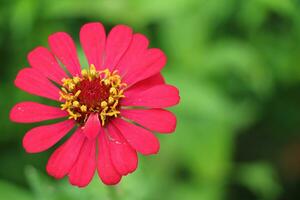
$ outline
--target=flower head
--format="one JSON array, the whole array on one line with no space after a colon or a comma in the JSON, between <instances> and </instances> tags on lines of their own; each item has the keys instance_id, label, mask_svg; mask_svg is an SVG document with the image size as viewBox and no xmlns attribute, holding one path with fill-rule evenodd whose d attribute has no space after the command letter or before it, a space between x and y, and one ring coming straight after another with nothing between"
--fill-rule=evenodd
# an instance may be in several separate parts
<instances>
[{"instance_id":1,"label":"flower head","mask_svg":"<svg viewBox=\"0 0 300 200\"><path fill-rule=\"evenodd\" d=\"M88 62L89 66L82 67L78 58L75 45L72 39L67 33L61 32L55 33L49 37L50 50L39 46L29 53L28 60L31 67L20 70L15 80L15 86L29 93L59 102L57 107L49 106L33 102L21 102L14 106L10 114L11 121L22 123L32 123L59 118L63 121L54 124L38 126L28 131L23 138L23 146L28 153L37 153L47 150L64 137L70 137L61 146L56 149L49 159L46 167L48 174L58 179L68 175L71 184L81 187L86 186L91 180L96 170L103 183L110 185L118 183L122 177L136 170L138 161L137 152L145 155L156 154L159 149L159 142L153 133L170 133L174 131L176 126L176 117L164 108L176 105L179 101L179 94L177 89L173 86L166 84L160 72L166 63L166 57L160 49L148 48L148 41L146 37L138 33L134 34L130 28L124 25L116 25L106 37L104 26L100 23L87 23L80 29L80 41Z\"/></svg>"}]
</instances>

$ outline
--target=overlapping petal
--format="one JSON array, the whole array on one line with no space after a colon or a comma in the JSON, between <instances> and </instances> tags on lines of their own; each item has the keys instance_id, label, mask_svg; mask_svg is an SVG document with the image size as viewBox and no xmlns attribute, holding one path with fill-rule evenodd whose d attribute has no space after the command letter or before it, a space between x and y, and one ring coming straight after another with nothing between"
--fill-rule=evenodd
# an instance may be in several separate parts
<instances>
[{"instance_id":1,"label":"overlapping petal","mask_svg":"<svg viewBox=\"0 0 300 200\"><path fill-rule=\"evenodd\" d=\"M57 61L50 51L44 47L37 47L28 54L28 60L30 65L34 68L38 70L46 77L54 81L59 84L63 83L62 82L62 79L67 77L67 75L60 65L59 65Z\"/></svg>"},{"instance_id":2,"label":"overlapping petal","mask_svg":"<svg viewBox=\"0 0 300 200\"><path fill-rule=\"evenodd\" d=\"M133 73L135 69L139 64L141 60L146 52L149 42L147 38L143 35L138 33L136 34L134 34L130 45L128 48L128 49L118 64L115 69L119 71L119 73L122 77L126 75L127 74Z\"/></svg>"},{"instance_id":3,"label":"overlapping petal","mask_svg":"<svg viewBox=\"0 0 300 200\"><path fill-rule=\"evenodd\" d=\"M81 71L81 68L76 50L76 48L75 44L73 40L67 33L63 32L58 32L49 36L48 40L51 50L65 66L73 76L80 75Z\"/></svg>"},{"instance_id":4,"label":"overlapping petal","mask_svg":"<svg viewBox=\"0 0 300 200\"><path fill-rule=\"evenodd\" d=\"M132 39L132 30L130 27L123 25L116 25L110 32L107 38L107 41L105 49L105 61L104 68L106 68L112 71L116 66L128 48Z\"/></svg>"},{"instance_id":5,"label":"overlapping petal","mask_svg":"<svg viewBox=\"0 0 300 200\"><path fill-rule=\"evenodd\" d=\"M145 129L125 121L119 118L115 118L112 122L120 131L129 144L137 151L142 154L146 155L155 154L158 152L160 147L158 139L149 131Z\"/></svg>"},{"instance_id":6,"label":"overlapping petal","mask_svg":"<svg viewBox=\"0 0 300 200\"><path fill-rule=\"evenodd\" d=\"M77 129L73 135L62 145L57 149L54 152L49 159L47 165L46 169L48 173L49 174L57 179L62 178L67 175L73 166L77 159L84 141L84 135L83 135L81 130Z\"/></svg>"},{"instance_id":7,"label":"overlapping petal","mask_svg":"<svg viewBox=\"0 0 300 200\"><path fill-rule=\"evenodd\" d=\"M126 175L129 173L133 172L137 168L138 160L137 154L135 150L131 147L123 137L118 129L113 126L113 125L109 124L108 127L108 138L111 157L112 162L119 174Z\"/></svg>"},{"instance_id":8,"label":"overlapping petal","mask_svg":"<svg viewBox=\"0 0 300 200\"><path fill-rule=\"evenodd\" d=\"M72 168L69 174L69 180L72 185L75 185L79 187L84 187L89 184L93 177L96 169L96 140L91 140L85 139L80 152L78 158L76 162Z\"/></svg>"},{"instance_id":9,"label":"overlapping petal","mask_svg":"<svg viewBox=\"0 0 300 200\"><path fill-rule=\"evenodd\" d=\"M103 183L107 184L108 185L112 185L116 184L121 180L122 176L118 173L113 164L111 158L109 147L107 139L107 136L106 136L104 131L102 130L98 138L98 155L97 166L98 174Z\"/></svg>"},{"instance_id":10,"label":"overlapping petal","mask_svg":"<svg viewBox=\"0 0 300 200\"><path fill-rule=\"evenodd\" d=\"M97 135L98 135L101 128L101 126L98 114L96 113L91 113L89 117L84 126L81 128L86 137L88 137L90 139L95 139Z\"/></svg>"},{"instance_id":11,"label":"overlapping petal","mask_svg":"<svg viewBox=\"0 0 300 200\"><path fill-rule=\"evenodd\" d=\"M130 73L126 73L126 74L122 76L122 80L129 86L130 86L140 81L148 78L160 72L165 65L167 60L165 54L159 49L157 49L153 48L146 51L142 57L140 58L138 63L132 66L132 70L130 70Z\"/></svg>"},{"instance_id":12,"label":"overlapping petal","mask_svg":"<svg viewBox=\"0 0 300 200\"><path fill-rule=\"evenodd\" d=\"M142 91L144 91L151 88L156 85L160 85L165 83L163 76L159 73L150 77L139 82L138 82L130 87L127 87L126 90L126 94L130 96L131 93L138 93Z\"/></svg>"}]
</instances>

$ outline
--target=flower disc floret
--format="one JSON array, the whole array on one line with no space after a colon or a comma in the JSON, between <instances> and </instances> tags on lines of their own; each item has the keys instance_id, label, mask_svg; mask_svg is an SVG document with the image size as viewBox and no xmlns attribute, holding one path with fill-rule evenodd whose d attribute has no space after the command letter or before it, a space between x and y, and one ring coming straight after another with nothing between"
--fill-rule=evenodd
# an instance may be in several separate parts
<instances>
[{"instance_id":1,"label":"flower disc floret","mask_svg":"<svg viewBox=\"0 0 300 200\"><path fill-rule=\"evenodd\" d=\"M77 121L82 126L87 120L90 114L95 113L99 114L99 118L101 121L101 125L104 126L108 120L112 117L117 117L120 113L119 109L119 105L120 99L125 97L123 93L126 86L126 84L121 82L121 78L116 71L111 72L107 69L101 71L97 71L92 63L89 69L83 69L81 72L81 76L75 76L71 78L64 78L62 81L62 85L60 93L60 99L66 101L61 105L61 109L67 111L69 115L69 119L73 119Z\"/></svg>"}]
</instances>

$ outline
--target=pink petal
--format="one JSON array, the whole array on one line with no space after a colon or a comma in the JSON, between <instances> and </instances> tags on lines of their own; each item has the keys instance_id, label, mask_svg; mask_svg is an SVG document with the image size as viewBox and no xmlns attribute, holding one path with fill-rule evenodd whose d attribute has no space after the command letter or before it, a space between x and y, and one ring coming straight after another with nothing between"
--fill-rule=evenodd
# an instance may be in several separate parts
<instances>
[{"instance_id":1,"label":"pink petal","mask_svg":"<svg viewBox=\"0 0 300 200\"><path fill-rule=\"evenodd\" d=\"M82 146L84 141L84 136L79 128L73 135L62 145L57 149L54 152L49 159L46 168L48 174L58 179L63 178L69 172L76 161L80 152Z\"/></svg>"},{"instance_id":2,"label":"pink petal","mask_svg":"<svg viewBox=\"0 0 300 200\"><path fill-rule=\"evenodd\" d=\"M76 162L72 168L69 174L69 180L72 185L75 185L79 187L84 187L88 185L92 179L95 172L96 166L96 140L91 140L85 139L84 143L79 154L78 158Z\"/></svg>"},{"instance_id":3,"label":"pink petal","mask_svg":"<svg viewBox=\"0 0 300 200\"><path fill-rule=\"evenodd\" d=\"M20 70L14 82L17 87L29 93L54 100L59 101L59 96L60 98L59 92L60 90L55 86L45 77L36 70L32 68L25 68L21 70Z\"/></svg>"},{"instance_id":4,"label":"pink petal","mask_svg":"<svg viewBox=\"0 0 300 200\"><path fill-rule=\"evenodd\" d=\"M107 185L114 185L120 182L122 176L117 172L113 164L112 163L110 152L107 139L104 131L102 130L98 138L98 159L97 164L98 174L102 181L104 183Z\"/></svg>"},{"instance_id":5,"label":"pink petal","mask_svg":"<svg viewBox=\"0 0 300 200\"><path fill-rule=\"evenodd\" d=\"M127 86L126 90L126 94L130 96L130 93L135 93L149 89L154 86L157 85L164 84L165 82L163 76L159 73L139 82L128 88Z\"/></svg>"},{"instance_id":6,"label":"pink petal","mask_svg":"<svg viewBox=\"0 0 300 200\"><path fill-rule=\"evenodd\" d=\"M134 69L132 66L137 66L140 62L142 58L146 52L149 42L147 38L143 35L138 33L133 35L132 41L128 49L125 53L116 67L116 68L119 72L120 75L123 76L128 73L132 73Z\"/></svg>"},{"instance_id":7,"label":"pink petal","mask_svg":"<svg viewBox=\"0 0 300 200\"><path fill-rule=\"evenodd\" d=\"M10 113L10 119L15 122L23 123L27 123L38 122L46 120L59 118L68 116L68 113L56 107L49 106L41 104L34 102L22 102L17 104L12 108L12 109Z\"/></svg>"},{"instance_id":8,"label":"pink petal","mask_svg":"<svg viewBox=\"0 0 300 200\"><path fill-rule=\"evenodd\" d=\"M73 120L65 120L67 121L60 122L55 124L39 126L28 131L25 135L23 139L23 146L28 153L37 153L46 150L51 147L55 144L62 138L74 127L75 123Z\"/></svg>"},{"instance_id":9,"label":"pink petal","mask_svg":"<svg viewBox=\"0 0 300 200\"><path fill-rule=\"evenodd\" d=\"M82 130L84 134L84 135L90 139L95 139L97 136L101 128L101 126L98 115L97 113L93 113L89 115L88 119L85 124L83 128L82 126Z\"/></svg>"},{"instance_id":10,"label":"pink petal","mask_svg":"<svg viewBox=\"0 0 300 200\"><path fill-rule=\"evenodd\" d=\"M84 51L89 63L89 65L94 64L96 68L96 69L100 69L103 65L103 59L105 44L106 37L105 30L102 24L100 23L90 23L83 25L80 31L80 41Z\"/></svg>"},{"instance_id":11,"label":"pink petal","mask_svg":"<svg viewBox=\"0 0 300 200\"><path fill-rule=\"evenodd\" d=\"M108 134L109 134L108 138L110 151L112 162L118 172L123 175L126 175L136 170L138 162L137 154L135 150L131 148L131 147L126 141L121 134L118 129L113 126L113 125L109 124L108 127Z\"/></svg>"},{"instance_id":12,"label":"pink petal","mask_svg":"<svg viewBox=\"0 0 300 200\"><path fill-rule=\"evenodd\" d=\"M40 73L59 84L63 83L62 82L62 79L67 77L67 75L58 63L52 54L49 50L43 47L38 47L31 51L28 55L28 60L31 66L36 69L40 71Z\"/></svg>"},{"instance_id":13,"label":"pink petal","mask_svg":"<svg viewBox=\"0 0 300 200\"><path fill-rule=\"evenodd\" d=\"M164 84L162 85L157 85L149 89L143 91L143 90L132 93L126 92L124 93L125 97L121 102L122 106L141 106L153 108L163 108L172 106L177 105L180 99L178 90L176 87L169 85Z\"/></svg>"},{"instance_id":14,"label":"pink petal","mask_svg":"<svg viewBox=\"0 0 300 200\"><path fill-rule=\"evenodd\" d=\"M166 110L160 109L150 109L146 110L122 110L121 113L122 116L135 122L144 127L153 131L159 132L162 133L170 133L175 131L176 125L176 116L172 113Z\"/></svg>"},{"instance_id":15,"label":"pink petal","mask_svg":"<svg viewBox=\"0 0 300 200\"><path fill-rule=\"evenodd\" d=\"M67 33L62 32L58 32L49 36L48 40L51 50L59 59L66 67L73 76L80 75L81 71L80 63L79 62L75 44L73 40Z\"/></svg>"},{"instance_id":16,"label":"pink petal","mask_svg":"<svg viewBox=\"0 0 300 200\"><path fill-rule=\"evenodd\" d=\"M107 68L112 71L116 66L125 52L128 48L132 39L132 31L130 27L123 25L116 25L110 32L108 36L106 45L105 50L106 56L104 68Z\"/></svg>"},{"instance_id":17,"label":"pink petal","mask_svg":"<svg viewBox=\"0 0 300 200\"><path fill-rule=\"evenodd\" d=\"M137 151L144 155L155 154L159 151L160 146L158 140L152 133L145 129L127 122L119 118L115 118L112 122L120 131L130 145Z\"/></svg>"},{"instance_id":18,"label":"pink petal","mask_svg":"<svg viewBox=\"0 0 300 200\"><path fill-rule=\"evenodd\" d=\"M140 81L148 78L160 72L165 65L166 63L166 57L164 53L159 49L156 49L152 48L154 49L149 49L141 59L140 57L140 62L134 66L132 66L132 70L128 73L123 76L122 79L128 86L130 86Z\"/></svg>"}]
</instances>

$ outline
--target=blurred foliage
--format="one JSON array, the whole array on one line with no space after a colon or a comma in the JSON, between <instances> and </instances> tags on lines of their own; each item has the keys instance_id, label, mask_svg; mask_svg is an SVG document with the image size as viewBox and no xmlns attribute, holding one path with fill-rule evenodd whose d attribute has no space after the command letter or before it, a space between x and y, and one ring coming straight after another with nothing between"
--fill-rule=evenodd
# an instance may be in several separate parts
<instances>
[{"instance_id":1,"label":"blurred foliage","mask_svg":"<svg viewBox=\"0 0 300 200\"><path fill-rule=\"evenodd\" d=\"M0 199L40 200L97 199L150 199L167 199L178 200L186 199L209 200L234 199L282 200L299 199L300 173L300 116L300 2L296 0L111 0L62 0L58 1L44 0L0 0L0 98L1 119L0 156ZM13 82L18 70L27 65L26 54L35 47L41 45L47 46L47 36L57 31L65 31L71 34L78 44L78 33L81 26L89 21L101 21L108 30L114 25L122 23L132 26L136 32L141 32L150 38L151 46L163 49L168 56L168 63L163 72L168 83L176 85L181 91L181 104L173 109L178 117L177 131L172 135L160 135L161 149L158 155L140 158L139 168L135 173L123 178L122 183L114 187L106 187L95 177L92 183L85 189L78 189L69 185L67 180L56 181L46 175L45 166L50 152L33 155L26 154L21 145L22 137L26 131L36 125L17 125L10 122L8 116L10 108L17 102L27 100L48 101L25 93L15 88ZM82 50L78 48L82 63L84 58Z\"/></svg>"}]
</instances>

